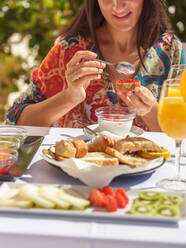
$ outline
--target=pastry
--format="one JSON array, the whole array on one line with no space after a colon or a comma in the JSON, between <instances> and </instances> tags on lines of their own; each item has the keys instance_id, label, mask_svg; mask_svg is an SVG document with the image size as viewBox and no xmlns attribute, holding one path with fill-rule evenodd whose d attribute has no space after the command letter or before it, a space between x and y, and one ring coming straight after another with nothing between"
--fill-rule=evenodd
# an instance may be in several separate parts
<instances>
[{"instance_id":1,"label":"pastry","mask_svg":"<svg viewBox=\"0 0 186 248\"><path fill-rule=\"evenodd\" d=\"M121 153L123 154L127 153L131 153L139 151L144 151L149 152L151 151L156 152L160 152L162 151L160 147L154 142L145 138L141 137L127 137L125 138L120 140L116 142L115 141L114 148L117 150Z\"/></svg>"},{"instance_id":2,"label":"pastry","mask_svg":"<svg viewBox=\"0 0 186 248\"><path fill-rule=\"evenodd\" d=\"M76 153L76 149L72 142L73 141L66 140L62 140L58 142L56 142L55 149L55 154L62 157L68 158L75 157Z\"/></svg>"}]
</instances>

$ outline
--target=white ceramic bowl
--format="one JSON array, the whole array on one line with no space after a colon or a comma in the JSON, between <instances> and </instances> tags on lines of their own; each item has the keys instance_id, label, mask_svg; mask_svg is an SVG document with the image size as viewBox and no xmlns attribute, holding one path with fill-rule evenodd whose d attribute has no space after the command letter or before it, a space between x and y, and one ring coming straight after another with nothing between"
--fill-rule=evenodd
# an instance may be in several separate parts
<instances>
[{"instance_id":1,"label":"white ceramic bowl","mask_svg":"<svg viewBox=\"0 0 186 248\"><path fill-rule=\"evenodd\" d=\"M129 133L132 126L133 119L134 119L136 115L134 111L132 111L127 107L103 107L96 109L96 111L95 112L98 119L99 130L102 131L108 131L114 134L124 137Z\"/></svg>"}]
</instances>

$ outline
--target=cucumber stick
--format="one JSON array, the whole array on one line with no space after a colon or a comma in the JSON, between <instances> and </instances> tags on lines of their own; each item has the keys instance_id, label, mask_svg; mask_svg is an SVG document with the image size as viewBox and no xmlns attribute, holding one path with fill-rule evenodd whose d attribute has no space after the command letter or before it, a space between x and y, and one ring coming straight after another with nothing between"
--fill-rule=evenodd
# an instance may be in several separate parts
<instances>
[{"instance_id":1,"label":"cucumber stick","mask_svg":"<svg viewBox=\"0 0 186 248\"><path fill-rule=\"evenodd\" d=\"M25 200L9 199L1 199L0 202L0 207L8 207L23 208L31 208L33 204L33 202L29 200Z\"/></svg>"},{"instance_id":2,"label":"cucumber stick","mask_svg":"<svg viewBox=\"0 0 186 248\"><path fill-rule=\"evenodd\" d=\"M7 199L15 197L17 194L18 196L19 190L16 188L10 188L7 184L3 184L0 188L0 198Z\"/></svg>"},{"instance_id":3,"label":"cucumber stick","mask_svg":"<svg viewBox=\"0 0 186 248\"><path fill-rule=\"evenodd\" d=\"M52 202L56 205L57 208L68 209L72 206L71 205L69 202L63 200L58 197L57 196L57 195L59 191L57 188L53 187L41 187L39 191L39 195L44 198Z\"/></svg>"},{"instance_id":4,"label":"cucumber stick","mask_svg":"<svg viewBox=\"0 0 186 248\"><path fill-rule=\"evenodd\" d=\"M6 184L4 188L0 187L0 207L10 207L27 208L36 207L48 209L55 209L53 208L62 209L71 209L69 208L83 210L90 205L90 201L86 199L83 195L76 191L71 188L67 189L64 189L51 185L42 186L30 184L26 184L22 186L15 188L9 188Z\"/></svg>"},{"instance_id":5,"label":"cucumber stick","mask_svg":"<svg viewBox=\"0 0 186 248\"><path fill-rule=\"evenodd\" d=\"M24 198L28 200L30 200L34 202L36 204L44 208L51 209L55 207L55 204L52 202L43 198L39 195L39 187L38 187L34 185L27 185L20 187L19 195Z\"/></svg>"},{"instance_id":6,"label":"cucumber stick","mask_svg":"<svg viewBox=\"0 0 186 248\"><path fill-rule=\"evenodd\" d=\"M90 201L82 198L78 197L66 192L65 190L61 189L60 188L58 195L59 198L70 203L73 207L78 209L82 210L89 206L90 205Z\"/></svg>"}]
</instances>

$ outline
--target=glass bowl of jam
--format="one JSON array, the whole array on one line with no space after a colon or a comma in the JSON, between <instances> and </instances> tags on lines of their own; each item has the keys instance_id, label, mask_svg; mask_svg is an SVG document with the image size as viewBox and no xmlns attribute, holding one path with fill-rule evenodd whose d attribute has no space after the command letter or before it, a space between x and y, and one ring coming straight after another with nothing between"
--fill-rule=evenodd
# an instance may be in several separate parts
<instances>
[{"instance_id":1,"label":"glass bowl of jam","mask_svg":"<svg viewBox=\"0 0 186 248\"><path fill-rule=\"evenodd\" d=\"M12 148L7 147L3 146L5 147L0 147L0 175L4 175L8 173L14 165L18 158L18 154L17 150Z\"/></svg>"},{"instance_id":2,"label":"glass bowl of jam","mask_svg":"<svg viewBox=\"0 0 186 248\"><path fill-rule=\"evenodd\" d=\"M0 140L0 175L3 175L8 173L14 165L18 158L18 152L17 150L19 146L19 143L7 141L5 140Z\"/></svg>"}]
</instances>

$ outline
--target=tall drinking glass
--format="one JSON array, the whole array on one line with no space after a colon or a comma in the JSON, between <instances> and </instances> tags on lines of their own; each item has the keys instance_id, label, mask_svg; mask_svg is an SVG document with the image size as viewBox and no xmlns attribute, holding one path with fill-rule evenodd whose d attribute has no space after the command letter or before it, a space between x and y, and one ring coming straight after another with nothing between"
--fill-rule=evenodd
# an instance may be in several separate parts
<instances>
[{"instance_id":1,"label":"tall drinking glass","mask_svg":"<svg viewBox=\"0 0 186 248\"><path fill-rule=\"evenodd\" d=\"M177 175L172 178L167 178L160 180L157 184L157 186L168 190L181 191L186 191L186 180L181 178L180 167L181 148L181 144L184 138L186 138L186 98L184 98L181 92L181 85L179 79L173 79L171 80L165 80L163 84L159 104L158 114L160 127L168 136L174 138L176 143L176 148L175 161L177 168Z\"/></svg>"},{"instance_id":2,"label":"tall drinking glass","mask_svg":"<svg viewBox=\"0 0 186 248\"><path fill-rule=\"evenodd\" d=\"M182 94L184 97L185 99L186 97L186 64L174 64L176 65L172 65L168 75L168 79L175 79L180 81ZM186 165L186 139L182 144L182 150L181 165Z\"/></svg>"},{"instance_id":3,"label":"tall drinking glass","mask_svg":"<svg viewBox=\"0 0 186 248\"><path fill-rule=\"evenodd\" d=\"M186 64L174 64L176 65L172 65L169 72L168 77L168 79L174 79L181 80L183 76L184 73L186 78Z\"/></svg>"}]
</instances>

